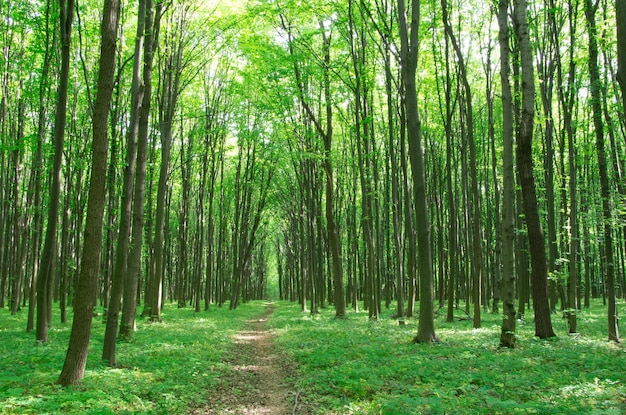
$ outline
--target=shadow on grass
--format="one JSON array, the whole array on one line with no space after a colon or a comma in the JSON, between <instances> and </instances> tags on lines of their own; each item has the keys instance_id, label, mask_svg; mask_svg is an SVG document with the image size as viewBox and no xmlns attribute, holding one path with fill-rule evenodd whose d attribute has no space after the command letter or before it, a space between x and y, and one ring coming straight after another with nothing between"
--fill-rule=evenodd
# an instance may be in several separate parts
<instances>
[{"instance_id":1,"label":"shadow on grass","mask_svg":"<svg viewBox=\"0 0 626 415\"><path fill-rule=\"evenodd\" d=\"M553 323L559 337L548 341L536 340L532 321L517 322L517 349L510 350L498 348L501 319L501 315L483 314L483 329L472 329L472 321L436 322L439 344L414 345L411 341L417 329L417 320L406 318L406 325L400 326L391 317L393 305L379 322L369 322L366 313L351 313L343 322L333 319L333 311L328 309L315 316L302 313L296 305L280 303L271 325L279 335L278 341L283 351L292 355L300 365L299 381L308 400L316 403L320 414L505 414L525 413L610 414L626 413L626 374L622 369L626 363L626 356L623 346L608 342L604 334L606 313L601 303L594 303L592 309L579 311L579 334L568 336L565 322L554 314Z\"/></svg>"}]
</instances>

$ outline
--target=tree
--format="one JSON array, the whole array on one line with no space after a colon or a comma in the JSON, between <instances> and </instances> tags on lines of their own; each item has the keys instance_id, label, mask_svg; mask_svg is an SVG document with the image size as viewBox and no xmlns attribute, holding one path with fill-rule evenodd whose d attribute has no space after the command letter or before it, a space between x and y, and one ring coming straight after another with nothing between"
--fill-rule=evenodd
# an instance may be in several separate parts
<instances>
[{"instance_id":1,"label":"tree","mask_svg":"<svg viewBox=\"0 0 626 415\"><path fill-rule=\"evenodd\" d=\"M559 248L557 236L557 219L555 205L555 143L555 118L553 114L553 95L558 43L553 43L553 39L560 29L552 23L556 9L551 9L547 1L544 5L544 15L549 24L544 24L544 31L536 30L536 48L537 70L539 81L539 99L541 103L543 123L539 128L543 128L544 144L544 162L545 194L547 215L548 271L549 275L555 275L558 269ZM552 277L549 281L549 299L551 310L555 309L558 298L558 293L561 293L561 305L565 306L566 299L563 293L562 281ZM562 208L564 212L567 208L567 199L562 197L563 203ZM535 19L539 20L540 13L536 13ZM561 139L561 148L564 149L564 141ZM563 186L562 192L565 192L565 186ZM558 152L563 154L564 150Z\"/></svg>"},{"instance_id":2,"label":"tree","mask_svg":"<svg viewBox=\"0 0 626 415\"><path fill-rule=\"evenodd\" d=\"M503 154L503 178L502 229L502 271L503 279L502 284L503 318L501 329L500 344L505 347L511 348L515 347L515 286L514 253L515 225L515 212L514 208L515 196L514 158L513 141L513 100L510 83L509 25L508 20L510 0L499 0L498 5L499 42L501 59L500 70L502 96Z\"/></svg>"},{"instance_id":3,"label":"tree","mask_svg":"<svg viewBox=\"0 0 626 415\"><path fill-rule=\"evenodd\" d=\"M404 261L405 244L402 226L403 208L408 209L403 204L400 186L403 179L400 174L399 163L399 153L397 143L395 114L399 105L394 98L394 84L396 80L392 71L392 47L395 47L392 36L395 17L393 13L388 14L383 11L388 9L387 1L377 2L378 20L371 16L370 10L366 8L367 13L370 17L381 39L377 44L385 69L385 89L387 109L387 122L389 170L389 181L391 181L391 195L390 208L391 212L393 249L396 271L396 300L397 306L396 317L400 319L405 316L404 300L405 296L405 279L406 273Z\"/></svg>"},{"instance_id":4,"label":"tree","mask_svg":"<svg viewBox=\"0 0 626 415\"><path fill-rule=\"evenodd\" d=\"M247 283L252 263L252 255L258 240L258 231L267 200L269 190L275 170L271 154L272 150L262 141L257 123L263 118L258 114L246 114L241 126L238 147L238 157L235 181L234 210L235 216L232 235L233 275L231 289L230 309L236 309L239 304L241 294L246 292L244 287ZM244 125L251 120L258 120L252 125ZM248 111L252 111L249 107Z\"/></svg>"},{"instance_id":5,"label":"tree","mask_svg":"<svg viewBox=\"0 0 626 415\"><path fill-rule=\"evenodd\" d=\"M416 81L419 41L420 0L412 0L410 11L410 25L407 21L407 11L404 0L398 0L398 13L401 44L400 61L404 86L404 104L406 108L407 125L402 128L407 128L408 134L410 163L413 181L413 196L415 205L417 236L419 276L420 280L420 309L418 329L414 342L419 343L429 343L438 340L434 328L434 318L433 299L434 295L433 280L432 260L426 190L424 160L421 139L421 124L418 108Z\"/></svg>"},{"instance_id":6,"label":"tree","mask_svg":"<svg viewBox=\"0 0 626 415\"><path fill-rule=\"evenodd\" d=\"M604 142L604 126L602 118L602 102L601 91L602 85L599 74L596 17L598 2L594 3L590 0L585 0L585 13L588 32L589 52L588 68L590 79L590 84L592 116L596 140L596 147L600 179L602 206L604 241L603 257L605 266L606 280L606 294L608 298L608 339L615 342L619 342L619 333L615 293L615 271L612 224L611 191L609 185L606 154Z\"/></svg>"},{"instance_id":7,"label":"tree","mask_svg":"<svg viewBox=\"0 0 626 415\"><path fill-rule=\"evenodd\" d=\"M532 146L534 119L535 92L534 73L531 47L528 29L526 0L514 0L514 10L513 19L515 32L519 45L520 52L522 97L521 114L517 130L517 167L519 174L524 212L530 247L533 306L535 318L535 335L542 339L554 337L548 300L548 286L547 263L545 248L545 241L541 228L533 171Z\"/></svg>"},{"instance_id":8,"label":"tree","mask_svg":"<svg viewBox=\"0 0 626 415\"><path fill-rule=\"evenodd\" d=\"M36 338L38 342L48 342L48 326L50 322L48 318L49 298L48 292L51 290L52 276L54 269L54 260L57 242L57 229L60 201L60 190L66 118L70 57L72 19L74 12L74 0L60 0L61 56L61 71L59 76L60 82L58 90L57 103L55 119L54 142L55 149L54 154L52 180L49 191L48 225L37 279L37 323Z\"/></svg>"},{"instance_id":9,"label":"tree","mask_svg":"<svg viewBox=\"0 0 626 415\"><path fill-rule=\"evenodd\" d=\"M143 94L138 124L138 129L135 182L134 186L131 239L131 250L128 257L127 274L124 283L124 294L122 314L119 333L119 337L132 340L135 323L139 275L141 271L144 224L144 200L146 184L148 134L152 92L152 77L154 54L158 42L162 5L159 0L154 8L153 0L146 0L146 35L144 39Z\"/></svg>"},{"instance_id":10,"label":"tree","mask_svg":"<svg viewBox=\"0 0 626 415\"><path fill-rule=\"evenodd\" d=\"M116 365L115 355L117 334L124 282L124 278L127 272L127 263L131 224L133 185L135 174L139 119L144 89L140 87L141 75L141 65L143 54L146 13L146 0L140 0L138 5L137 28L137 35L135 41L134 61L131 91L131 107L129 125L126 136L126 165L124 171L119 228L113 271L112 282L102 357L111 367Z\"/></svg>"},{"instance_id":11,"label":"tree","mask_svg":"<svg viewBox=\"0 0 626 415\"><path fill-rule=\"evenodd\" d=\"M182 5L177 12L172 14L171 28L166 37L166 45L160 75L159 120L161 158L157 188L154 239L154 258L155 266L150 268L151 272L148 292L146 296L144 313L149 314L151 321L161 321L161 314L163 290L163 277L166 253L164 235L165 228L166 198L168 187L169 168L172 144L173 121L181 91L181 78L184 67L183 52L188 21L188 8Z\"/></svg>"},{"instance_id":12,"label":"tree","mask_svg":"<svg viewBox=\"0 0 626 415\"><path fill-rule=\"evenodd\" d=\"M33 227L32 238L31 242L33 247L32 252L33 270L30 284L30 288L28 313L27 332L33 331L34 325L37 277L39 273L39 262L42 214L41 204L42 200L42 191L43 143L46 130L47 105L50 93L50 75L52 52L50 32L50 18L51 0L46 2L44 23L45 43L46 44L42 66L41 77L41 81L39 87L39 105L37 123L37 148L32 167L34 192L33 199L33 205L35 210L32 221Z\"/></svg>"},{"instance_id":13,"label":"tree","mask_svg":"<svg viewBox=\"0 0 626 415\"><path fill-rule=\"evenodd\" d=\"M101 41L96 100L94 104L92 140L91 173L81 271L78 282L74 307L74 316L69 344L63 368L57 383L65 386L78 383L84 376L94 308L97 294L99 265L101 248L103 216L104 210L108 144L107 134L108 120L114 81L120 5L118 0L104 0L101 28Z\"/></svg>"},{"instance_id":14,"label":"tree","mask_svg":"<svg viewBox=\"0 0 626 415\"><path fill-rule=\"evenodd\" d=\"M557 90L563 122L563 128L568 148L569 192L569 209L570 245L568 262L569 268L569 273L567 281L567 309L568 325L570 333L577 332L576 311L579 307L578 295L579 277L579 213L578 204L577 153L574 120L574 110L577 98L575 51L569 48L566 72L567 78L565 78L561 53L557 46L555 53L555 61L557 76L557 83L561 86ZM568 0L569 39L571 45L575 43L578 12L578 0ZM552 38L553 45L559 45L559 34L556 13L549 13ZM585 290L589 291L589 283L585 283ZM565 138L560 138L564 142Z\"/></svg>"},{"instance_id":15,"label":"tree","mask_svg":"<svg viewBox=\"0 0 626 415\"><path fill-rule=\"evenodd\" d=\"M357 28L354 13L354 1L350 0L348 4L348 39L354 77L349 83L354 96L354 132L357 150L357 161L361 192L361 223L364 242L363 247L363 253L365 265L365 303L371 319L378 320L380 315L380 274L378 268L380 254L376 241L378 237L376 230L376 189L375 151L374 138L370 126L372 126L368 93L368 75L366 69L368 64L364 28Z\"/></svg>"},{"instance_id":16,"label":"tree","mask_svg":"<svg viewBox=\"0 0 626 415\"><path fill-rule=\"evenodd\" d=\"M471 191L472 199L470 207L472 222L472 229L473 261L472 259L474 316L473 320L474 328L481 328L480 314L483 262L480 210L480 198L478 186L477 167L474 133L474 121L471 89L469 84L465 60L449 20L447 1L441 0L443 19L446 34L450 39L453 48L457 57L461 81L465 98L463 101L463 109L467 125L467 139L469 148L470 162Z\"/></svg>"},{"instance_id":17,"label":"tree","mask_svg":"<svg viewBox=\"0 0 626 415\"><path fill-rule=\"evenodd\" d=\"M333 169L331 157L333 137L333 106L330 90L330 47L331 37L326 33L322 23L320 23L323 40L323 56L322 54L325 125L315 113L305 98L305 94L301 71L298 63L294 58L293 65L294 73L299 100L307 116L313 124L318 135L324 140L324 158L322 163L325 174L325 215L327 223L327 236L331 255L334 292L335 318L344 318L346 313L345 300L343 286L343 273L341 255L341 246L334 213L334 186ZM281 16L282 28L286 30L289 38L289 54L294 57L294 40L292 36L290 24Z\"/></svg>"}]
</instances>

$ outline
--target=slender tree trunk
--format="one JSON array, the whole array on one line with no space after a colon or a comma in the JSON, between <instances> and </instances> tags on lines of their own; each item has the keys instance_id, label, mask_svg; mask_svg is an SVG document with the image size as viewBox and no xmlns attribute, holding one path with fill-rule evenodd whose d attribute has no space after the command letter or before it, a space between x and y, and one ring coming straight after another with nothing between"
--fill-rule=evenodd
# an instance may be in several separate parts
<instances>
[{"instance_id":1,"label":"slender tree trunk","mask_svg":"<svg viewBox=\"0 0 626 415\"><path fill-rule=\"evenodd\" d=\"M610 341L619 342L619 335L615 288L615 270L613 240L611 200L611 194L607 169L607 162L604 141L604 127L602 117L601 84L598 65L598 53L596 19L597 6L590 0L585 0L585 11L589 41L589 67L592 113L596 139L596 146L601 190L604 236L604 250L603 261L605 265L606 285L606 292L608 299L608 337Z\"/></svg>"},{"instance_id":2,"label":"slender tree trunk","mask_svg":"<svg viewBox=\"0 0 626 415\"><path fill-rule=\"evenodd\" d=\"M450 60L450 40L449 36L445 36L444 66L445 68L445 82L443 88L445 96L445 114L442 114L446 139L446 155L445 166L446 176L445 181L447 197L448 213L448 221L447 226L449 230L447 251L448 261L447 300L447 308L446 321L451 323L454 319L455 300L456 288L458 285L458 266L457 262L458 254L458 225L455 192L452 182L456 187L456 183L453 172L453 162L454 134L452 129L453 113L452 108L453 104L452 95L452 80Z\"/></svg>"},{"instance_id":3,"label":"slender tree trunk","mask_svg":"<svg viewBox=\"0 0 626 415\"><path fill-rule=\"evenodd\" d=\"M405 90L405 99L409 145L409 151L413 183L413 197L415 202L419 274L420 282L420 309L418 329L414 342L421 343L428 343L439 340L435 334L433 300L434 296L432 259L426 190L424 160L421 139L421 122L419 116L416 83L416 76L418 52L420 5L420 0L411 0L410 26L407 21L407 12L404 0L398 0L398 9L401 46L401 67Z\"/></svg>"},{"instance_id":4,"label":"slender tree trunk","mask_svg":"<svg viewBox=\"0 0 626 415\"><path fill-rule=\"evenodd\" d=\"M349 2L350 49L354 73L353 90L355 103L354 116L355 134L357 149L358 166L361 192L361 224L363 231L364 246L363 253L366 263L365 269L367 289L367 302L370 319L378 320L380 312L377 297L378 292L376 259L377 255L374 239L374 212L372 196L373 191L372 184L372 173L371 169L369 137L366 129L365 98L363 94L362 80L363 74L360 68L364 63L360 48L356 44L359 40L359 35L355 29L352 13L353 1Z\"/></svg>"},{"instance_id":5,"label":"slender tree trunk","mask_svg":"<svg viewBox=\"0 0 626 415\"><path fill-rule=\"evenodd\" d=\"M387 37L383 37L384 47L383 55L385 64L385 89L387 97L387 118L389 157L390 161L391 200L393 240L394 249L393 253L397 268L396 275L396 296L397 308L396 312L397 318L402 319L405 315L404 300L405 296L404 291L405 287L404 246L404 236L402 230L402 226L403 206L400 191L400 176L398 162L399 151L397 150L396 143L397 138L395 132L394 109L394 101L392 88L393 76L391 70L391 45Z\"/></svg>"},{"instance_id":6,"label":"slender tree trunk","mask_svg":"<svg viewBox=\"0 0 626 415\"><path fill-rule=\"evenodd\" d=\"M333 277L335 314L335 318L345 318L346 310L343 283L343 273L341 255L341 246L334 211L334 180L331 156L333 135L332 112L333 106L330 91L330 52L331 38L321 29L323 45L324 106L326 121L324 127L305 99L304 88L298 64L294 60L294 73L298 89L298 97L308 117L314 125L317 132L324 142L324 159L322 164L325 174L325 215L327 223L327 234L332 263ZM288 31L290 56L294 55L293 41L290 27L282 16L281 16L283 28ZM323 22L319 24L323 29Z\"/></svg>"},{"instance_id":7,"label":"slender tree trunk","mask_svg":"<svg viewBox=\"0 0 626 415\"><path fill-rule=\"evenodd\" d=\"M547 227L548 261L548 273L553 274L557 272L559 255L557 235L557 220L555 204L555 191L554 187L555 177L554 167L555 163L554 127L553 104L553 89L555 74L555 49L558 49L558 44L551 45L550 40L559 34L551 32L558 29L548 24L545 31L538 31L537 50L537 67L541 105L543 111L544 145L544 168ZM549 279L549 298L551 310L555 310L559 297L557 292L562 292L562 286L563 282L558 279ZM562 210L567 210L567 199L563 198ZM547 11L548 18L556 13ZM560 151L561 159L564 158L564 151ZM546 1L545 8L550 8ZM562 307L566 304L561 303Z\"/></svg>"},{"instance_id":8,"label":"slender tree trunk","mask_svg":"<svg viewBox=\"0 0 626 415\"><path fill-rule=\"evenodd\" d=\"M577 150L575 144L575 133L573 123L573 115L577 92L576 84L575 55L574 49L570 48L568 53L569 59L566 81L563 77L563 70L561 52L557 49L555 53L558 85L562 85L557 90L563 121L564 136L567 138L568 154L569 186L569 224L570 228L569 265L569 273L567 281L568 294L567 298L568 302L566 306L569 332L574 334L577 330L576 319L576 311L580 306L578 299L579 295L578 287L579 283L579 222L577 172ZM570 42L575 42L576 36L576 24L578 13L578 0L573 3L569 0L568 4L570 12L568 14ZM555 14L550 13L550 22L552 26L553 45L559 43L558 34L556 29L557 25ZM585 282L585 288L588 293L589 282ZM553 8L555 0L550 0Z\"/></svg>"},{"instance_id":9,"label":"slender tree trunk","mask_svg":"<svg viewBox=\"0 0 626 415\"><path fill-rule=\"evenodd\" d=\"M40 245L42 221L41 204L42 197L41 192L43 171L43 143L45 135L46 121L46 110L47 98L50 91L49 78L52 45L49 43L56 43L50 39L50 14L51 0L46 1L45 23L46 35L46 46L42 68L42 73L39 88L39 108L37 128L37 148L33 163L34 187L34 210L32 238L32 256L33 270L30 283L28 317L26 331L31 332L34 327L37 279L39 272L39 265Z\"/></svg>"},{"instance_id":10,"label":"slender tree trunk","mask_svg":"<svg viewBox=\"0 0 626 415\"><path fill-rule=\"evenodd\" d=\"M503 225L501 219L503 213L501 209L501 186L499 182L498 168L496 148L496 138L494 112L494 105L495 97L494 82L495 72L493 68L491 56L492 50L490 42L487 57L485 64L485 72L487 80L486 85L486 96L488 111L488 145L491 158L491 169L493 184L495 204L494 211L490 216L492 224L489 227L493 226L495 235L492 256L493 260L491 268L491 275L493 299L491 309L493 314L499 314L499 302L502 298L502 280L503 262L502 253L504 249L502 245L503 239ZM512 227L514 228L514 209L509 212ZM511 203L514 199L514 190L511 194ZM487 183L485 188L489 189L491 186ZM511 107L511 112L510 116L512 121L512 104ZM506 76L508 81L509 67ZM487 211L492 211L488 206ZM510 59L507 57L507 65ZM513 180L515 176L510 176Z\"/></svg>"},{"instance_id":11,"label":"slender tree trunk","mask_svg":"<svg viewBox=\"0 0 626 415\"><path fill-rule=\"evenodd\" d=\"M214 291L215 287L214 280L216 274L214 264L218 256L215 250L215 216L214 212L215 186L218 171L222 166L224 139L224 135L221 131L214 135L213 139L209 146L209 132L215 128L212 124L215 120L217 112L212 115L207 114L207 130L205 140L205 145L212 149L211 154L210 180L208 210L207 214L208 218L207 245L206 275L205 288L205 310L208 311L211 303L214 298ZM210 107L214 112L217 108L221 91L216 94L213 105L208 105L206 110L208 113Z\"/></svg>"},{"instance_id":12,"label":"slender tree trunk","mask_svg":"<svg viewBox=\"0 0 626 415\"><path fill-rule=\"evenodd\" d=\"M161 2L157 3L155 11L152 0L146 0L146 9L145 13L146 19L145 26L147 30L144 40L143 73L143 93L138 122L137 145L135 180L133 195L133 202L131 240L131 248L127 260L127 275L124 281L122 316L120 326L119 337L132 340L135 322L139 276L141 271L143 240L144 210L144 201L146 182L148 135L152 89L152 78L153 60L160 28Z\"/></svg>"},{"instance_id":13,"label":"slender tree trunk","mask_svg":"<svg viewBox=\"0 0 626 415\"><path fill-rule=\"evenodd\" d=\"M535 335L542 339L555 337L551 321L551 313L548 298L548 286L547 263L545 248L545 241L541 227L533 172L532 145L534 118L535 90L532 51L529 36L527 18L527 5L526 0L514 0L514 27L520 48L520 60L522 68L522 108L517 137L517 166L519 173L524 211L530 245L532 290L533 296L533 306L535 317Z\"/></svg>"},{"instance_id":14,"label":"slender tree trunk","mask_svg":"<svg viewBox=\"0 0 626 415\"><path fill-rule=\"evenodd\" d=\"M195 311L200 311L200 296L199 283L200 275L194 273L192 277L192 281L189 280L189 251L188 247L189 231L189 199L191 188L191 173L192 165L191 152L193 148L193 137L186 137L181 134L182 141L180 147L181 191L178 220L178 254L176 278L176 295L178 303L178 307L184 307L187 299L188 292L191 291L189 294ZM189 285L191 290L187 289Z\"/></svg>"},{"instance_id":15,"label":"slender tree trunk","mask_svg":"<svg viewBox=\"0 0 626 415\"><path fill-rule=\"evenodd\" d=\"M94 105L91 174L81 272L78 283L74 308L75 313L66 358L58 383L64 386L76 384L83 378L85 369L94 308L96 300L102 238L102 227L104 210L108 144L107 133L108 120L115 73L116 48L120 10L118 0L105 0L101 28L101 49L99 62L98 83L96 100Z\"/></svg>"},{"instance_id":16,"label":"slender tree trunk","mask_svg":"<svg viewBox=\"0 0 626 415\"><path fill-rule=\"evenodd\" d=\"M133 186L136 165L137 141L139 126L139 117L143 100L144 88L140 85L141 77L141 66L143 54L145 25L146 19L146 0L140 0L138 5L137 32L135 43L134 61L131 91L131 108L129 126L126 136L126 165L124 170L120 217L119 232L115 254L110 301L105 333L102 359L108 362L109 366L116 367L116 341L125 277L127 273L127 266L131 225Z\"/></svg>"},{"instance_id":17,"label":"slender tree trunk","mask_svg":"<svg viewBox=\"0 0 626 415\"><path fill-rule=\"evenodd\" d=\"M26 195L25 206L24 202L20 202L20 174L22 168L25 144L24 141L24 99L22 95L23 85L23 81L21 77L18 83L17 100L17 117L15 129L11 135L15 138L14 149L11 151L13 160L12 168L14 177L13 182L13 191L15 203L13 205L14 212L13 217L13 256L14 260L12 273L14 277L11 292L11 314L15 315L21 306L21 299L23 292L23 288L25 277L25 271L24 262L26 253L28 237L27 239L30 218L30 214L25 208L30 207L32 199L32 187L29 183L29 189ZM18 59L19 64L18 71L22 73L23 52L20 52L21 56ZM6 298L4 289L0 288L0 295L4 295L2 301ZM24 40L23 35L21 36L22 50L24 45Z\"/></svg>"},{"instance_id":18,"label":"slender tree trunk","mask_svg":"<svg viewBox=\"0 0 626 415\"><path fill-rule=\"evenodd\" d=\"M59 214L61 176L65 130L70 57L72 19L74 12L74 0L60 0L61 53L61 71L59 75L60 83L58 90L54 135L54 157L48 209L48 216L46 233L37 280L37 323L36 338L38 342L48 342L48 328L49 322L47 310L50 306L47 293L51 288L57 240L56 234Z\"/></svg>"},{"instance_id":19,"label":"slender tree trunk","mask_svg":"<svg viewBox=\"0 0 626 415\"><path fill-rule=\"evenodd\" d=\"M502 93L503 137L503 191L502 220L502 273L503 277L502 284L503 318L501 329L500 344L505 347L514 348L516 339L515 334L516 317L515 312L515 283L514 256L515 220L514 202L515 198L515 184L513 154L513 101L510 83L509 28L508 19L510 0L499 0L498 7L499 40L501 60L500 71Z\"/></svg>"},{"instance_id":20,"label":"slender tree trunk","mask_svg":"<svg viewBox=\"0 0 626 415\"><path fill-rule=\"evenodd\" d=\"M168 180L172 142L172 132L174 117L180 92L180 81L183 63L182 58L186 28L186 11L181 11L174 19L173 24L175 33L172 39L168 39L168 55L164 57L165 62L161 75L161 91L159 114L161 156L157 188L154 236L154 264L150 278L150 290L146 298L146 306L145 313L149 311L150 321L161 321L161 314L163 291L163 277L165 272L167 255L165 233L166 206L168 191Z\"/></svg>"},{"instance_id":21,"label":"slender tree trunk","mask_svg":"<svg viewBox=\"0 0 626 415\"><path fill-rule=\"evenodd\" d=\"M457 57L462 85L465 96L463 103L465 107L465 115L467 127L470 164L469 168L470 172L471 188L472 199L470 207L472 220L473 258L472 264L473 284L473 297L474 307L473 324L474 328L480 328L481 324L481 298L483 262L481 220L480 217L480 197L478 185L476 152L474 139L473 112L471 88L468 80L464 57L459 46L448 18L448 9L446 0L442 0L443 20L447 36L450 38L452 45Z\"/></svg>"},{"instance_id":22,"label":"slender tree trunk","mask_svg":"<svg viewBox=\"0 0 626 415\"><path fill-rule=\"evenodd\" d=\"M406 135L406 106L403 101L400 107L400 157L402 173L401 178L402 188L405 207L405 233L407 236L407 281L408 285L407 308L407 317L413 317L416 299L417 279L417 245L415 221L415 211L414 204L411 200L411 192L409 186L409 169L407 161L408 158L406 146L407 139Z\"/></svg>"}]
</instances>

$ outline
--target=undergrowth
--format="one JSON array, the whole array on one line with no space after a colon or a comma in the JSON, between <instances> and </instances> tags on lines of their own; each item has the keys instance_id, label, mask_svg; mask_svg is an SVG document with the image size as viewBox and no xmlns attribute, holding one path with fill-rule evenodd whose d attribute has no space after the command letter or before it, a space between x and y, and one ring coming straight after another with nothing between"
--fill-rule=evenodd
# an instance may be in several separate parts
<instances>
[{"instance_id":1,"label":"undergrowth","mask_svg":"<svg viewBox=\"0 0 626 415\"><path fill-rule=\"evenodd\" d=\"M0 309L0 355L2 359L0 366L0 414L181 414L189 412L189 408L201 406L218 380L229 368L219 360L232 344L231 336L243 326L245 320L264 311L263 302L253 302L241 306L235 311L214 307L208 312L195 313L191 308L178 309L174 306L165 306L162 323L150 323L140 319L133 343L117 342L117 368L110 368L101 361L104 327L99 316L94 321L86 371L82 385L75 387L63 388L55 383L60 373L67 348L71 325L64 326L55 322L49 332L49 343L36 345L34 333L26 333L26 310L11 316L7 309Z\"/></svg>"},{"instance_id":2,"label":"undergrowth","mask_svg":"<svg viewBox=\"0 0 626 415\"><path fill-rule=\"evenodd\" d=\"M328 415L372 414L385 415L440 414L626 414L626 351L623 346L606 341L606 310L599 301L578 314L579 335L568 335L564 321L554 314L553 323L559 337L545 342L535 339L532 320L517 323L517 348L512 350L498 348L501 315L483 314L482 329L473 329L471 321L444 322L444 317L437 318L436 329L440 343L415 345L412 341L417 329L417 319L406 319L406 325L400 326L387 309L378 323L370 321L365 313L349 312L347 319L335 320L332 308L322 309L316 316L301 312L297 304L278 302L269 323L280 351L293 359L299 368L293 375L300 397L314 413ZM117 343L118 368L110 368L100 361L104 325L94 322L86 375L80 387L63 388L55 384L65 356L70 328L56 323L50 329L50 343L36 345L33 333L24 333L26 315L23 311L12 317L7 309L0 309L0 414L182 414L204 405L220 377L232 369L220 359L232 345L232 336L250 317L261 315L265 307L261 301L242 305L237 311L215 308L208 313L166 306L161 324L139 321L134 343Z\"/></svg>"},{"instance_id":3,"label":"undergrowth","mask_svg":"<svg viewBox=\"0 0 626 415\"><path fill-rule=\"evenodd\" d=\"M335 320L333 308L323 309L316 315L302 313L297 305L281 302L270 322L282 352L292 356L299 366L297 382L304 399L321 414L382 414L386 415L433 414L615 414L626 413L626 355L624 347L605 340L606 310L598 301L591 309L580 311L578 315L579 334L569 336L564 321L554 313L553 321L558 338L543 341L535 339L533 321L517 322L517 349L511 350L498 348L501 316L483 313L482 329L473 329L471 320L446 323L444 315L436 320L436 329L440 343L415 345L412 340L417 330L417 319L408 319L403 327L391 318L392 310L386 310L379 322L368 321L367 313L349 313L347 320Z\"/></svg>"}]
</instances>

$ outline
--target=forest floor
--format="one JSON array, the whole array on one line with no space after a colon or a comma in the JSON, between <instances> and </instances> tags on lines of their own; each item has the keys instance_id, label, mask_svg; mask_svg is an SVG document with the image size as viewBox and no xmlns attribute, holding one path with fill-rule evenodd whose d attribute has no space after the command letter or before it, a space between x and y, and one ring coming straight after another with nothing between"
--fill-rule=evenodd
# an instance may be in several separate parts
<instances>
[{"instance_id":1,"label":"forest floor","mask_svg":"<svg viewBox=\"0 0 626 415\"><path fill-rule=\"evenodd\" d=\"M607 341L606 328L607 309L600 298L576 313L579 333L569 336L566 322L554 315L553 324L558 337L548 340L535 339L532 310L527 310L527 318L516 322L516 348L512 350L499 348L501 314L483 313L481 329L474 329L472 320L436 321L439 343L417 345L412 342L419 320L407 318L401 327L393 317L395 304L383 309L379 321L370 320L368 313L349 311L347 319L335 319L333 307L320 308L317 314L303 312L299 303L251 301L231 311L227 305L201 313L169 303L164 307L162 324L139 319L134 341L117 343L118 367L112 368L101 361L105 324L94 324L85 378L80 386L64 388L56 384L70 336L71 326L55 323L50 330L50 342L36 345L33 334L24 330L28 315L0 308L0 415L138 415L159 414L182 415L252 415L256 414L293 415L314 415L536 414L626 414L626 370L626 346ZM626 313L626 303L619 301L620 312Z\"/></svg>"},{"instance_id":2,"label":"forest floor","mask_svg":"<svg viewBox=\"0 0 626 415\"><path fill-rule=\"evenodd\" d=\"M289 357L278 352L273 345L273 333L267 328L267 323L274 311L274 304L268 303L263 314L246 322L245 328L235 334L233 347L224 358L226 363L233 369L221 379L215 391L211 393L206 406L191 413L198 415L234 414L239 415L263 415L267 414L278 415L309 414L308 410L302 401L300 394L289 381L294 372L294 364Z\"/></svg>"}]
</instances>

